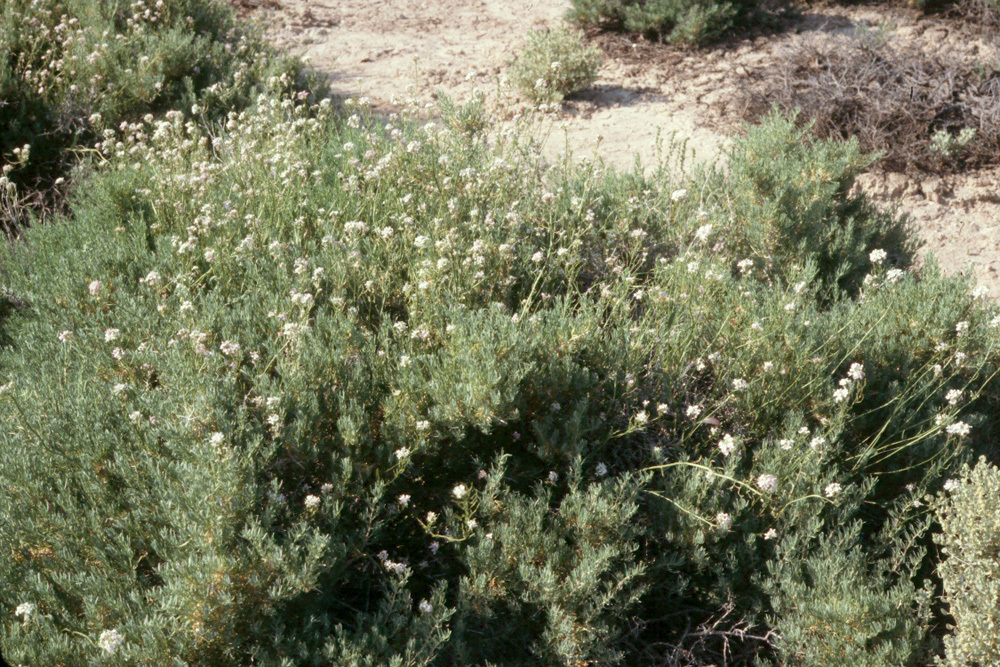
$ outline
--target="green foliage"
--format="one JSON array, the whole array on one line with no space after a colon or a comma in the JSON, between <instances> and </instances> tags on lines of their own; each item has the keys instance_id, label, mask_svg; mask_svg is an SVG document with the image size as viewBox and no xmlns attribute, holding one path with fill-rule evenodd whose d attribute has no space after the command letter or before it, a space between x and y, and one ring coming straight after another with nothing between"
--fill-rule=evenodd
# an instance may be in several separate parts
<instances>
[{"instance_id":1,"label":"green foliage","mask_svg":"<svg viewBox=\"0 0 1000 667\"><path fill-rule=\"evenodd\" d=\"M875 265L869 254L872 247L883 250L890 265L904 267L911 265L917 246L916 235L909 233L906 220L877 209L862 196L848 195L855 177L872 164L873 160L859 151L857 141L812 141L807 139L811 126L797 128L794 116L788 119L772 113L761 125L736 140L729 176L738 197L730 205L742 243L736 249L747 257L767 262L769 271L788 284L790 273L800 270L807 262L815 265L824 289L856 295L861 288L863 279Z\"/></svg>"},{"instance_id":2,"label":"green foliage","mask_svg":"<svg viewBox=\"0 0 1000 667\"><path fill-rule=\"evenodd\" d=\"M290 57L277 55L252 28L237 21L227 4L213 0L134 0L7 0L0 5L0 123L0 162L9 163L4 175L18 188L0 196L0 220L6 224L25 221L23 205L52 206L54 180L65 177L73 161L71 153L100 141L104 128L117 128L123 120L135 120L144 114L182 108L207 121L215 120L233 108L244 108L262 88L262 82L270 77L297 73L302 66Z\"/></svg>"},{"instance_id":3,"label":"green foliage","mask_svg":"<svg viewBox=\"0 0 1000 667\"><path fill-rule=\"evenodd\" d=\"M934 540L942 549L944 559L938 570L944 586L944 599L954 620L953 634L944 637L945 657L937 663L953 667L995 664L1000 660L1000 639L996 633L1000 621L1000 547L1000 510L996 501L1000 494L1000 471L981 457L975 468L964 465L958 478L945 482L945 491L936 500L935 509L943 531Z\"/></svg>"},{"instance_id":4,"label":"green foliage","mask_svg":"<svg viewBox=\"0 0 1000 667\"><path fill-rule=\"evenodd\" d=\"M777 550L779 556L768 564L771 575L769 585L784 664L806 667L835 667L839 666L892 667L927 664L930 643L926 639L932 596L928 587L918 591L912 582L914 567L925 555L919 548L908 553L907 542L926 529L926 525L919 525L906 534L889 538L890 556L881 561L873 557L874 549L863 549L861 543L861 521L856 520L818 537L816 541L803 539L802 533L782 541ZM841 511L860 502L860 494L842 499ZM889 522L891 529L898 528L897 522Z\"/></svg>"},{"instance_id":5,"label":"green foliage","mask_svg":"<svg viewBox=\"0 0 1000 667\"><path fill-rule=\"evenodd\" d=\"M568 95L585 89L596 80L601 58L599 49L584 46L581 35L566 28L561 27L549 30L529 32L523 51L514 58L510 65L510 74L513 82L525 96L537 103L559 103Z\"/></svg>"},{"instance_id":6,"label":"green foliage","mask_svg":"<svg viewBox=\"0 0 1000 667\"><path fill-rule=\"evenodd\" d=\"M612 28L654 36L661 41L673 43L694 44L715 40L731 29L746 22L759 11L760 3L755 0L739 0L720 2L716 0L572 0L572 7L569 15L571 19L585 24L607 26Z\"/></svg>"},{"instance_id":7,"label":"green foliage","mask_svg":"<svg viewBox=\"0 0 1000 667\"><path fill-rule=\"evenodd\" d=\"M719 664L736 653L791 666L841 650L865 665L913 660L925 649L926 602L915 581L936 557L918 546L926 534L926 510L911 501L934 489L996 424L997 309L929 265L912 272L903 223L846 194L863 160L852 145L811 142L776 118L736 143L728 174L709 169L675 182L666 166L649 178L567 162L548 167L534 150L529 116L495 128L477 105L446 108L442 125L377 124L353 105L337 118L328 103L297 105L286 78L210 132L177 112L124 125L102 142L106 162L73 199L72 219L32 228L0 255L7 301L0 313L0 553L0 638L12 664L201 665L661 665L681 655L691 664ZM840 639L810 635L811 620L823 614Z\"/></svg>"}]
</instances>

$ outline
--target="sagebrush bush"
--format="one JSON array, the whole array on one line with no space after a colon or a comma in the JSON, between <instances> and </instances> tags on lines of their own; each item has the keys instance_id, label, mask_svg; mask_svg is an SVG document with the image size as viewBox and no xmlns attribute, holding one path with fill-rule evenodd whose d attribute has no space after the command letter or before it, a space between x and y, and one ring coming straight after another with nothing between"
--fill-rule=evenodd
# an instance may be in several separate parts
<instances>
[{"instance_id":1,"label":"sagebrush bush","mask_svg":"<svg viewBox=\"0 0 1000 667\"><path fill-rule=\"evenodd\" d=\"M602 57L598 49L584 45L581 35L564 27L529 32L523 50L511 61L509 71L511 80L527 98L537 103L559 103L567 96L585 89L596 80Z\"/></svg>"},{"instance_id":2,"label":"sagebrush bush","mask_svg":"<svg viewBox=\"0 0 1000 667\"><path fill-rule=\"evenodd\" d=\"M734 28L747 26L760 18L765 5L779 5L783 3L763 3L758 0L738 0L728 1L708 0L573 0L569 15L571 19L580 23L644 34L669 43L694 44L712 41Z\"/></svg>"},{"instance_id":3,"label":"sagebrush bush","mask_svg":"<svg viewBox=\"0 0 1000 667\"><path fill-rule=\"evenodd\" d=\"M0 224L6 226L27 221L30 209L37 211L54 205L63 189L55 180L66 178L77 152L99 141L105 128L117 129L122 121L134 121L144 114L179 109L210 122L251 102L269 77L301 72L301 62L277 54L249 25L236 21L228 5L214 0L7 0L0 4L0 124L0 164L5 164L3 175L14 187L0 194Z\"/></svg>"},{"instance_id":4,"label":"sagebrush bush","mask_svg":"<svg viewBox=\"0 0 1000 667\"><path fill-rule=\"evenodd\" d=\"M5 299L0 321L0 552L0 635L9 661L27 665L543 665L783 664L819 666L836 649L866 665L923 655L928 625L918 575L936 562L922 546L928 509L916 506L996 424L997 311L963 281L909 268L905 225L846 194L863 159L854 145L809 141L788 121L772 120L737 142L726 173L705 169L682 181L566 162L548 167L533 148L527 117L497 128L473 104L422 128L398 118L380 126L350 104L346 119L272 92L210 132L179 114L126 125L103 143L107 162L73 199L72 219L34 228L0 253ZM841 633L823 648L809 632L818 618Z\"/></svg>"},{"instance_id":5,"label":"sagebrush bush","mask_svg":"<svg viewBox=\"0 0 1000 667\"><path fill-rule=\"evenodd\" d=\"M942 529L935 541L942 549L943 562L938 566L944 589L944 599L954 620L953 633L944 638L945 656L938 664L954 667L998 664L1000 660L1000 635L996 632L1000 624L1000 509L996 500L1000 497L1000 469L981 458L973 469L966 464L956 477L945 482L945 490L936 499L935 510Z\"/></svg>"}]
</instances>

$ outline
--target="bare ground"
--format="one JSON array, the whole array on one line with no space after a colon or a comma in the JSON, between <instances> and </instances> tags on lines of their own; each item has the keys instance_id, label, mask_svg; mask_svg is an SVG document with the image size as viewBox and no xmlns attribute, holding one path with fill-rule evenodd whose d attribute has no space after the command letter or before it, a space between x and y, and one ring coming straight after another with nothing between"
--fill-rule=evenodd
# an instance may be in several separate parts
<instances>
[{"instance_id":1,"label":"bare ground","mask_svg":"<svg viewBox=\"0 0 1000 667\"><path fill-rule=\"evenodd\" d=\"M552 157L567 147L577 156L596 155L620 169L631 168L637 157L645 167L657 163L657 138L685 138L695 161L724 161L730 133L738 132L742 93L755 74L786 57L806 40L837 39L875 30L889 39L914 40L929 49L954 48L971 58L989 57L991 46L950 29L946 24L902 10L892 11L882 7L835 7L811 9L780 33L764 34L712 49L686 50L664 47L623 35L593 34L590 39L606 53L599 78L592 89L567 101L545 146ZM260 19L276 44L311 60L312 66L328 75L334 92L345 96L370 98L377 111L395 111L408 95L423 103L433 102L440 90L456 100L467 99L477 87L496 101L497 83L529 30L557 26L569 8L569 0L236 0ZM948 273L970 269L995 298L1000 296L1000 169L943 178L872 173L861 176L858 184L877 200L912 217L929 250Z\"/></svg>"}]
</instances>

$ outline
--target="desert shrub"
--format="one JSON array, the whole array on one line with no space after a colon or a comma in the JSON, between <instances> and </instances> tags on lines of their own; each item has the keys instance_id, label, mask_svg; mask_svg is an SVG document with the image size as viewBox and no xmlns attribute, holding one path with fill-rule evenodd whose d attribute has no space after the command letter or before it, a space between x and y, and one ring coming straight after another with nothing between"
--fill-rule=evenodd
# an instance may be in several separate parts
<instances>
[{"instance_id":1,"label":"desert shrub","mask_svg":"<svg viewBox=\"0 0 1000 667\"><path fill-rule=\"evenodd\" d=\"M935 508L942 530L935 542L942 548L943 561L938 568L944 587L944 599L954 620L953 634L944 637L945 657L938 663L951 667L996 664L1000 657L1000 642L996 629L1000 620L1000 564L998 544L1000 540L1000 512L997 507L997 499L1000 495L1000 471L982 457L975 467L964 466L959 475L945 483L945 491L938 496Z\"/></svg>"},{"instance_id":2,"label":"desert shrub","mask_svg":"<svg viewBox=\"0 0 1000 667\"><path fill-rule=\"evenodd\" d=\"M758 118L776 108L786 112L799 109L799 122L810 123L816 137L857 138L863 151L880 153L879 164L887 169L900 171L912 169L928 172L948 172L996 164L1000 149L1000 75L991 68L978 67L946 53L929 53L918 46L897 44L891 38L875 39L863 34L860 39L833 38L821 43L813 43L793 53L786 60L756 74L747 88L745 111L747 118Z\"/></svg>"},{"instance_id":3,"label":"desert shrub","mask_svg":"<svg viewBox=\"0 0 1000 667\"><path fill-rule=\"evenodd\" d=\"M740 0L721 2L714 0L573 0L569 15L571 19L580 23L648 35L669 43L694 44L712 41L734 28L741 27L762 19L764 6L777 3L762 3L755 0Z\"/></svg>"},{"instance_id":4,"label":"desert shrub","mask_svg":"<svg viewBox=\"0 0 1000 667\"><path fill-rule=\"evenodd\" d=\"M584 45L581 35L566 28L560 27L555 29L529 32L524 48L510 64L510 78L525 96L537 103L559 103L568 95L585 89L595 81L600 64L601 56L598 49Z\"/></svg>"},{"instance_id":5,"label":"desert shrub","mask_svg":"<svg viewBox=\"0 0 1000 667\"><path fill-rule=\"evenodd\" d=\"M971 452L996 419L997 308L929 266L915 274L902 250L887 262L900 225L845 195L860 159L855 146L810 141L786 121L750 128L730 159L732 174L701 170L686 180L606 172L598 164L543 164L524 125L495 128L472 108L449 110L442 124L375 123L349 105L346 118L272 94L209 133L178 113L127 125L104 142L108 163L73 197L72 220L34 227L0 254L6 296L0 320L0 552L0 638L13 664L408 665L753 664L754 660L819 667L823 654L804 635L817 615L844 633L838 645L864 665L921 655L926 639L925 605L913 580L934 554L920 549L927 509L913 505ZM854 603L832 605L843 592L811 571L854 583ZM796 215L814 243L773 243L797 233ZM747 173L770 159L783 171L752 179ZM844 281L842 266L857 266L865 278Z\"/></svg>"},{"instance_id":6,"label":"desert shrub","mask_svg":"<svg viewBox=\"0 0 1000 667\"><path fill-rule=\"evenodd\" d=\"M0 126L0 161L13 188L0 197L0 221L7 226L25 220L29 209L42 210L55 204L65 188L55 182L67 178L75 153L99 141L104 128L117 128L122 121L179 107L209 122L252 101L265 78L299 71L301 65L289 57L278 56L250 26L237 22L228 6L214 0L119 1L115 0L10 0L0 4Z\"/></svg>"}]
</instances>

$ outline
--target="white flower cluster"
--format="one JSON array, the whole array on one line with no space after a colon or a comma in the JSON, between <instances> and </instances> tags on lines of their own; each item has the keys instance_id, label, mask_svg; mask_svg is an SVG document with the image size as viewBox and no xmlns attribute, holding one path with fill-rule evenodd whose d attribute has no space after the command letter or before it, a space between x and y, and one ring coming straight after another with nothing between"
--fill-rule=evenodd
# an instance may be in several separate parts
<instances>
[{"instance_id":1,"label":"white flower cluster","mask_svg":"<svg viewBox=\"0 0 1000 667\"><path fill-rule=\"evenodd\" d=\"M949 435L953 435L961 438L968 436L971 431L971 425L962 421L957 421L947 426L945 430Z\"/></svg>"},{"instance_id":2,"label":"white flower cluster","mask_svg":"<svg viewBox=\"0 0 1000 667\"><path fill-rule=\"evenodd\" d=\"M846 401L849 397L854 382L863 380L865 377L864 369L862 364L856 362L851 364L847 372L847 376L843 378L838 382L839 388L834 391L833 398L835 403L841 403Z\"/></svg>"},{"instance_id":3,"label":"white flower cluster","mask_svg":"<svg viewBox=\"0 0 1000 667\"><path fill-rule=\"evenodd\" d=\"M116 629L102 631L98 641L98 645L101 649L110 654L116 652L119 647L124 643L124 636Z\"/></svg>"},{"instance_id":4,"label":"white flower cluster","mask_svg":"<svg viewBox=\"0 0 1000 667\"><path fill-rule=\"evenodd\" d=\"M777 488L777 477L772 474L761 474L756 481L758 488L766 492L774 492Z\"/></svg>"},{"instance_id":5,"label":"white flower cluster","mask_svg":"<svg viewBox=\"0 0 1000 667\"><path fill-rule=\"evenodd\" d=\"M15 611L15 615L20 616L26 623L36 612L36 605L29 602L19 604Z\"/></svg>"},{"instance_id":6,"label":"white flower cluster","mask_svg":"<svg viewBox=\"0 0 1000 667\"><path fill-rule=\"evenodd\" d=\"M724 456L728 457L738 450L738 442L731 434L726 434L718 443L718 447Z\"/></svg>"}]
</instances>

